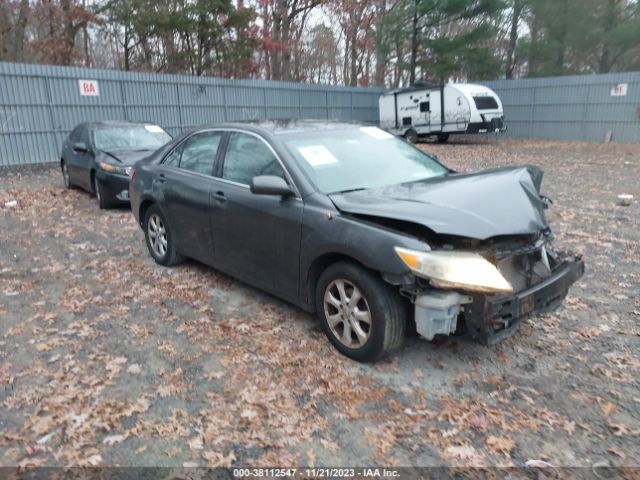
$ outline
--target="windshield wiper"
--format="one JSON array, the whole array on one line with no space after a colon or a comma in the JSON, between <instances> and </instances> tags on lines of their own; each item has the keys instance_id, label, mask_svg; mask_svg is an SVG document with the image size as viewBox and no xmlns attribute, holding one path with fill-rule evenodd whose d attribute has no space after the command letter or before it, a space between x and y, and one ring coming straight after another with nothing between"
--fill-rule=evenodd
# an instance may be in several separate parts
<instances>
[{"instance_id":1,"label":"windshield wiper","mask_svg":"<svg viewBox=\"0 0 640 480\"><path fill-rule=\"evenodd\" d=\"M334 194L340 194L349 193L353 192L366 190L368 188L362 187L359 187L355 188L347 189L343 190L334 192L331 193Z\"/></svg>"}]
</instances>

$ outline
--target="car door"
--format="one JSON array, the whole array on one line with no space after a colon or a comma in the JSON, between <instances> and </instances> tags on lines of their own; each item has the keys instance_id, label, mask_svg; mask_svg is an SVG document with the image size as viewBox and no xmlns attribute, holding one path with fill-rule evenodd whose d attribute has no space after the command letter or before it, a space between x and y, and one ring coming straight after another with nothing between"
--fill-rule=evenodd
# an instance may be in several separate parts
<instances>
[{"instance_id":1,"label":"car door","mask_svg":"<svg viewBox=\"0 0 640 480\"><path fill-rule=\"evenodd\" d=\"M66 161L72 182L77 185L88 190L92 189L91 181L91 177L90 173L93 162L94 155L90 140L90 133L89 129L85 124L76 128L70 136L66 151L65 161ZM84 143L87 148L86 150L74 148L77 143Z\"/></svg>"},{"instance_id":2,"label":"car door","mask_svg":"<svg viewBox=\"0 0 640 480\"><path fill-rule=\"evenodd\" d=\"M252 177L260 175L277 175L292 183L272 148L259 136L249 133L233 131L229 136L222 163L217 172L219 179L211 193L212 207L212 225L217 267L250 283L286 298L297 298L299 284L298 271L303 202L296 194L288 197L252 194L249 187Z\"/></svg>"},{"instance_id":3,"label":"car door","mask_svg":"<svg viewBox=\"0 0 640 480\"><path fill-rule=\"evenodd\" d=\"M212 241L210 214L210 195L213 179L212 174L215 161L224 133L219 131L206 131L193 134L165 157L160 171L155 180L157 188L161 188L163 200L161 206L166 216L179 252L206 263L213 264L215 253Z\"/></svg>"}]
</instances>

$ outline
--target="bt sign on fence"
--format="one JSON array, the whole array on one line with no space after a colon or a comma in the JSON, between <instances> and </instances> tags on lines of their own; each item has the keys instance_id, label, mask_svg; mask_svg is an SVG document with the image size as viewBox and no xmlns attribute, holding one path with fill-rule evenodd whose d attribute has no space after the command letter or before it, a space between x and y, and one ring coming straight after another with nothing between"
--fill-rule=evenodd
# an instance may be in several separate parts
<instances>
[{"instance_id":1,"label":"bt sign on fence","mask_svg":"<svg viewBox=\"0 0 640 480\"><path fill-rule=\"evenodd\" d=\"M84 80L80 79L79 82L80 95L85 96L99 96L99 92L98 81L94 80Z\"/></svg>"}]
</instances>

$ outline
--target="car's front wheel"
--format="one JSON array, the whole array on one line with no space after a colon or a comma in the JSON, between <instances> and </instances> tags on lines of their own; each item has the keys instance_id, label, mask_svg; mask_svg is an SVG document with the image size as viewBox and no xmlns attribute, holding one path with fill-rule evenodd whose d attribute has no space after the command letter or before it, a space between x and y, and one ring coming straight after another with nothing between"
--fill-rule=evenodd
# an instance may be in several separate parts
<instances>
[{"instance_id":1,"label":"car's front wheel","mask_svg":"<svg viewBox=\"0 0 640 480\"><path fill-rule=\"evenodd\" d=\"M397 292L372 273L361 267L351 263L339 262L328 267L319 278L316 291L316 305L317 313L325 333L333 345L343 354L357 361L366 362L377 360L400 348L404 340L406 325L405 307L402 299Z\"/></svg>"},{"instance_id":2,"label":"car's front wheel","mask_svg":"<svg viewBox=\"0 0 640 480\"><path fill-rule=\"evenodd\" d=\"M112 202L106 197L98 180L95 174L93 178L94 180L94 193L100 209L108 209L112 207Z\"/></svg>"},{"instance_id":3,"label":"car's front wheel","mask_svg":"<svg viewBox=\"0 0 640 480\"><path fill-rule=\"evenodd\" d=\"M150 254L159 265L170 266L175 265L181 262L182 258L178 253L174 245L172 233L166 219L160 209L157 205L153 205L147 210L144 221L144 230L146 239L146 243Z\"/></svg>"},{"instance_id":4,"label":"car's front wheel","mask_svg":"<svg viewBox=\"0 0 640 480\"><path fill-rule=\"evenodd\" d=\"M66 189L71 189L72 187L68 167L65 161L63 159L61 163L61 168L63 179L63 183Z\"/></svg>"}]
</instances>

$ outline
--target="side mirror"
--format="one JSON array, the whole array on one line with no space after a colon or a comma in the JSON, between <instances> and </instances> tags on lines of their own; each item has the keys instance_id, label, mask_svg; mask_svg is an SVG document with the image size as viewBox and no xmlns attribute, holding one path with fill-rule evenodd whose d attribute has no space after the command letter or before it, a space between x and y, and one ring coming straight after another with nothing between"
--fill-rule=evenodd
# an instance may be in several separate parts
<instances>
[{"instance_id":1,"label":"side mirror","mask_svg":"<svg viewBox=\"0 0 640 480\"><path fill-rule=\"evenodd\" d=\"M282 177L268 175L264 175L262 176L256 176L252 178L250 186L250 191L255 194L260 195L270 195L289 196L294 192Z\"/></svg>"},{"instance_id":2,"label":"side mirror","mask_svg":"<svg viewBox=\"0 0 640 480\"><path fill-rule=\"evenodd\" d=\"M74 142L72 145L73 150L77 152L85 153L89 151L88 146L83 142Z\"/></svg>"}]
</instances>

